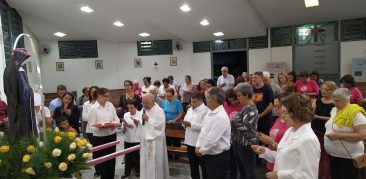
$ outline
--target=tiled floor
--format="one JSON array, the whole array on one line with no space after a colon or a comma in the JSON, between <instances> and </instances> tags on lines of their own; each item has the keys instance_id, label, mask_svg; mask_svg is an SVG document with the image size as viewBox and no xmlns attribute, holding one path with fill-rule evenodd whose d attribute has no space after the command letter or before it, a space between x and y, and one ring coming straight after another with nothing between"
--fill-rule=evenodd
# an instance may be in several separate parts
<instances>
[{"instance_id":1,"label":"tiled floor","mask_svg":"<svg viewBox=\"0 0 366 179\"><path fill-rule=\"evenodd\" d=\"M178 162L170 161L169 163L170 179L190 179L190 173L189 164ZM116 166L115 179L119 179L124 173L124 164L121 164L123 160L123 156L117 158L116 162ZM85 171L81 171L83 179L93 179L94 169L93 169ZM122 132L118 130L117 135L117 140L121 141L119 145L117 145L117 151L118 151L123 149L123 141ZM258 169L257 171L258 177L256 178L260 179L265 178L264 173L264 169ZM138 179L138 177L134 177L134 172L129 179Z\"/></svg>"}]
</instances>

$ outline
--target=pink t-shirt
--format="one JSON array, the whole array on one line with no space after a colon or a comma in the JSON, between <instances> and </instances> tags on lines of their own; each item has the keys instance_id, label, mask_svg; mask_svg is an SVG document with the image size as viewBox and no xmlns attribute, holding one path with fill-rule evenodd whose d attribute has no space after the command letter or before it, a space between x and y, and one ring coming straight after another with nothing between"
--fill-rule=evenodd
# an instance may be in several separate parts
<instances>
[{"instance_id":1,"label":"pink t-shirt","mask_svg":"<svg viewBox=\"0 0 366 179\"><path fill-rule=\"evenodd\" d=\"M297 80L295 84L294 85L296 89L296 92L303 93L315 93L319 94L319 90L318 86L316 82L312 80L309 81L311 82L304 82L300 80Z\"/></svg>"},{"instance_id":2,"label":"pink t-shirt","mask_svg":"<svg viewBox=\"0 0 366 179\"><path fill-rule=\"evenodd\" d=\"M231 105L229 106L226 101L223 106L231 121L234 118L238 112L242 110L244 106L241 104L235 105Z\"/></svg>"},{"instance_id":3,"label":"pink t-shirt","mask_svg":"<svg viewBox=\"0 0 366 179\"><path fill-rule=\"evenodd\" d=\"M280 117L278 117L274 123L271 129L270 130L270 137L277 143L279 143L287 129L289 128L288 125L284 122L282 122ZM267 169L273 171L274 165L274 163L267 162ZM273 151L276 151L276 149L270 145L269 144L268 148Z\"/></svg>"},{"instance_id":4,"label":"pink t-shirt","mask_svg":"<svg viewBox=\"0 0 366 179\"><path fill-rule=\"evenodd\" d=\"M356 87L352 87L349 89L350 95L350 103L353 104L359 104L359 101L364 98L363 97L363 96L359 89Z\"/></svg>"},{"instance_id":5,"label":"pink t-shirt","mask_svg":"<svg viewBox=\"0 0 366 179\"><path fill-rule=\"evenodd\" d=\"M141 96L142 89L138 86L134 86L133 89L135 95Z\"/></svg>"}]
</instances>

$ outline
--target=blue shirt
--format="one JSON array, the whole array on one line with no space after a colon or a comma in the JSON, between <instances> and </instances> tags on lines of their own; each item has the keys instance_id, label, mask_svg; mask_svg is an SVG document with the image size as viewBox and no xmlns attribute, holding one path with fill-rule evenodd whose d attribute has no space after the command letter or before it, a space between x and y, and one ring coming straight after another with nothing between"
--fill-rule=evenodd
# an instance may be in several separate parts
<instances>
[{"instance_id":1,"label":"blue shirt","mask_svg":"<svg viewBox=\"0 0 366 179\"><path fill-rule=\"evenodd\" d=\"M164 111L166 119L167 122L174 119L178 116L179 113L183 112L183 108L181 102L176 99L175 99L170 103L165 99L162 103L161 107Z\"/></svg>"},{"instance_id":2,"label":"blue shirt","mask_svg":"<svg viewBox=\"0 0 366 179\"><path fill-rule=\"evenodd\" d=\"M55 99L50 102L49 108L50 112L54 112L56 108L62 105L62 102L61 97L60 99L59 97Z\"/></svg>"}]
</instances>

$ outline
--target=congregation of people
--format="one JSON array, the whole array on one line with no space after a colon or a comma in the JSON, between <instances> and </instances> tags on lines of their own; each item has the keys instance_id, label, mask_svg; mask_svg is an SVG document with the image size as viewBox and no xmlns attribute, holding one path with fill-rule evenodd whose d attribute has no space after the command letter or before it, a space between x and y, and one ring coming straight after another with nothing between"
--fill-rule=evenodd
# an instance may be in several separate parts
<instances>
[{"instance_id":1,"label":"congregation of people","mask_svg":"<svg viewBox=\"0 0 366 179\"><path fill-rule=\"evenodd\" d=\"M360 170L353 163L354 159L364 154L366 134L366 113L363 107L364 99L356 84L354 77L350 75L343 76L339 82L322 80L318 72L299 72L279 73L276 80L268 71L258 71L252 74L245 73L235 78L226 66L221 68L222 75L217 79L202 79L195 85L189 75L184 76L183 84L177 84L171 76L152 82L150 77L144 77L142 87L137 80L126 80L122 83L124 92L120 97L117 107L110 102L111 91L105 88L96 86L85 87L78 99L63 85L57 86L57 98L51 101L49 107L41 108L40 96L35 95L36 118L40 129L44 125L64 131L73 132L88 139L94 147L117 140L116 128L122 128L124 148L140 145L140 150L126 154L123 161L125 168L122 178L126 178L132 175L145 179L169 179L169 159L176 159L183 156L167 153L167 146L180 147L184 145L187 149L191 178L196 179L224 179L228 178L253 179L258 178L257 168L264 167L266 171L265 176L269 179L355 179L360 176ZM95 166L95 176L104 179L112 179L115 175L116 160L112 159ZM166 136L165 130L168 125L178 125L185 131L184 142L179 138ZM0 130L7 132L6 104L0 101ZM116 146L93 152L93 159L116 152ZM46 121L42 121L41 110L43 110Z\"/></svg>"}]
</instances>

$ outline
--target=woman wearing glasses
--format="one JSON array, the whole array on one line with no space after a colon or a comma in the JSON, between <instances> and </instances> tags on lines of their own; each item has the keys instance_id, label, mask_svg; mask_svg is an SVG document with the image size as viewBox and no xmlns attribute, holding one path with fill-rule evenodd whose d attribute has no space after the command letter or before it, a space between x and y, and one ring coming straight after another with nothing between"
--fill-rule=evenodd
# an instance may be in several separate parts
<instances>
[{"instance_id":1,"label":"woman wearing glasses","mask_svg":"<svg viewBox=\"0 0 366 179\"><path fill-rule=\"evenodd\" d=\"M104 88L99 88L97 92L97 100L93 106L92 106L88 115L89 124L93 132L93 140L94 146L97 146L111 142L116 141L117 138L115 129L120 122L116 112L115 108L112 103L108 101L110 97L110 93L108 89ZM96 165L96 168L98 168L102 179L113 179L115 172L115 163L116 159L115 158ZM112 146L102 150L98 151L93 154L95 158L107 155L116 151L116 147ZM111 124L109 125L102 125L104 124Z\"/></svg>"},{"instance_id":2,"label":"woman wearing glasses","mask_svg":"<svg viewBox=\"0 0 366 179\"><path fill-rule=\"evenodd\" d=\"M282 104L282 117L290 128L285 133L277 147L277 151L273 151L265 147L253 144L252 149L263 158L270 162L274 162L275 163L273 171L266 173L266 177L269 179L286 178L299 178L314 179L318 178L318 172L320 156L320 145L318 140L311 127L310 123L313 118L313 113L310 98L302 94L293 93L281 100Z\"/></svg>"},{"instance_id":3,"label":"woman wearing glasses","mask_svg":"<svg viewBox=\"0 0 366 179\"><path fill-rule=\"evenodd\" d=\"M324 178L328 179L332 177L330 175L329 163L329 159L328 155L325 151L324 144L324 135L326 130L325 127L325 123L329 120L331 111L334 106L333 102L332 93L337 89L337 85L332 81L325 81L321 86L321 91L322 97L318 98L314 101L313 102L313 107L315 116L311 123L313 129L316 135L317 136L321 146L321 156L319 166L319 178Z\"/></svg>"},{"instance_id":4,"label":"woman wearing glasses","mask_svg":"<svg viewBox=\"0 0 366 179\"><path fill-rule=\"evenodd\" d=\"M117 109L117 113L122 117L127 111L128 113L127 101L129 100L133 100L136 102L137 106L137 110L139 110L139 112L142 108L141 99L141 97L135 94L133 90L133 84L131 80L126 80L125 79L124 84L125 93L120 96L119 106Z\"/></svg>"}]
</instances>

